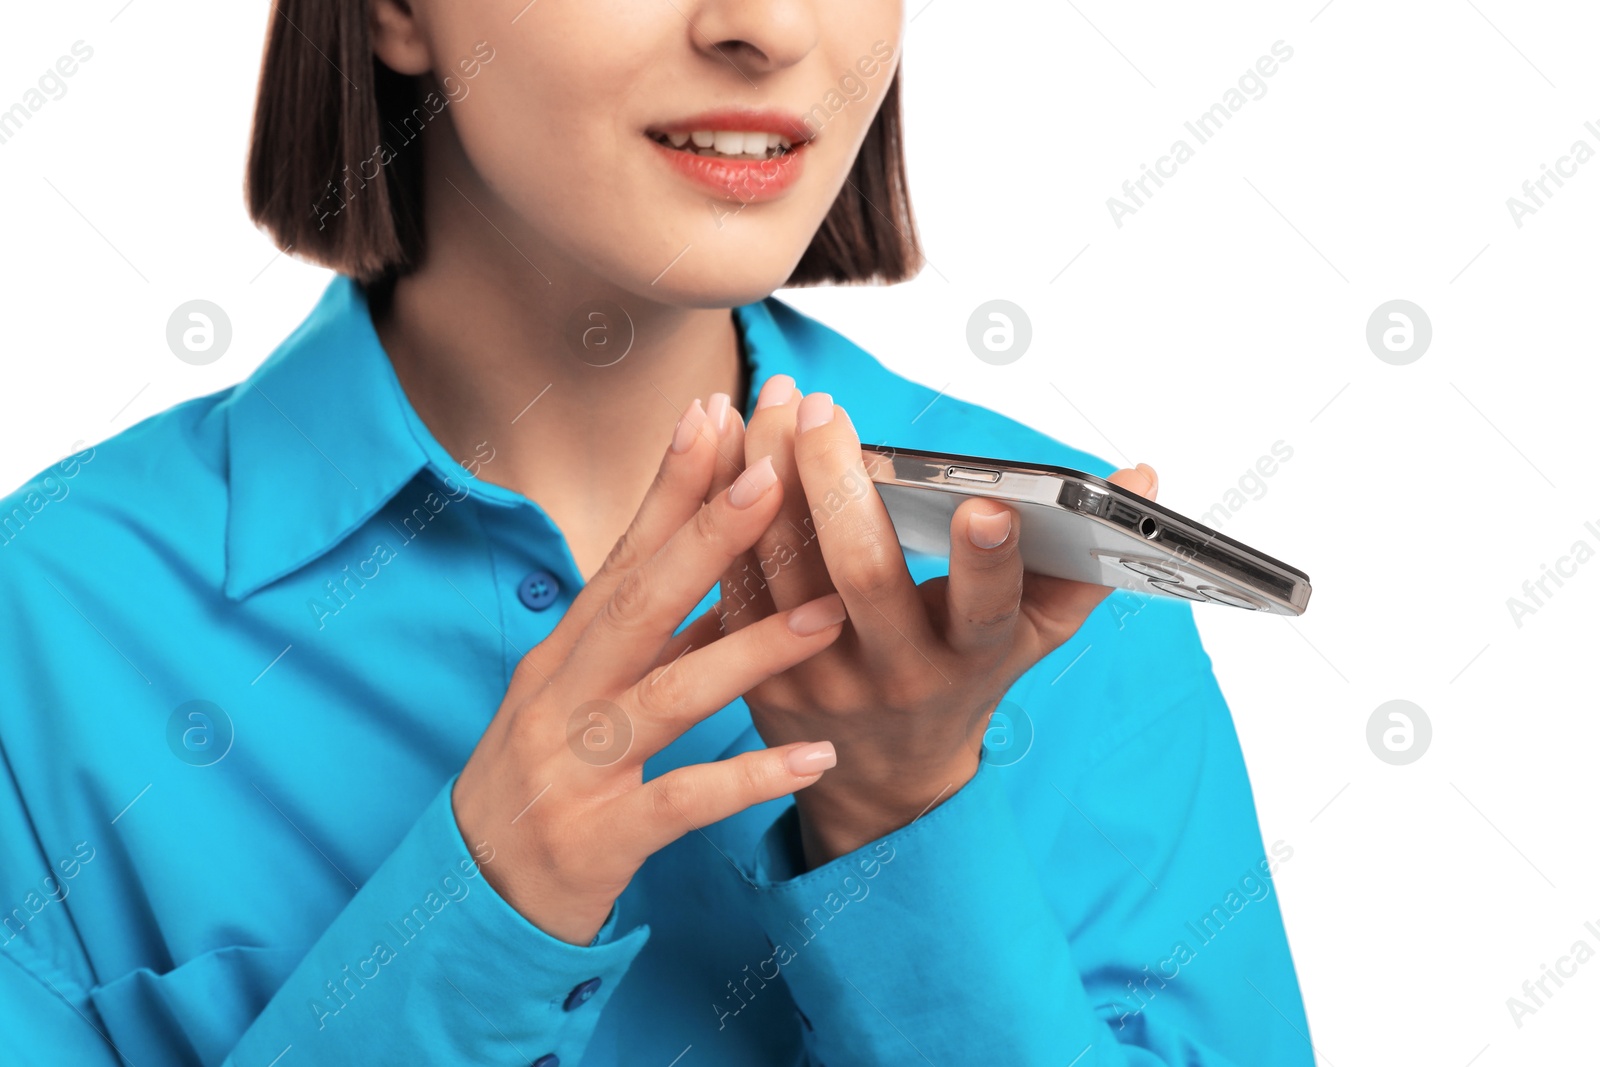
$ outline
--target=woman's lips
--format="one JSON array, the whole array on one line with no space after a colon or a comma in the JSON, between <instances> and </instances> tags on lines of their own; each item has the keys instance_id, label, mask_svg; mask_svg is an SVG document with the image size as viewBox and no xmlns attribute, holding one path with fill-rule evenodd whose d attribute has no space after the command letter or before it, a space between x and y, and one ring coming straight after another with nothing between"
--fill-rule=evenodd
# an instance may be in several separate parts
<instances>
[{"instance_id":1,"label":"woman's lips","mask_svg":"<svg viewBox=\"0 0 1600 1067\"><path fill-rule=\"evenodd\" d=\"M775 198L798 180L811 134L801 119L787 112L769 109L726 108L672 121L645 131L654 146L679 173L727 200L747 203Z\"/></svg>"},{"instance_id":2,"label":"woman's lips","mask_svg":"<svg viewBox=\"0 0 1600 1067\"><path fill-rule=\"evenodd\" d=\"M787 150L770 158L760 159L698 154L649 138L653 149L681 174L726 199L743 203L759 202L776 198L798 180L807 151L806 142L794 144Z\"/></svg>"}]
</instances>

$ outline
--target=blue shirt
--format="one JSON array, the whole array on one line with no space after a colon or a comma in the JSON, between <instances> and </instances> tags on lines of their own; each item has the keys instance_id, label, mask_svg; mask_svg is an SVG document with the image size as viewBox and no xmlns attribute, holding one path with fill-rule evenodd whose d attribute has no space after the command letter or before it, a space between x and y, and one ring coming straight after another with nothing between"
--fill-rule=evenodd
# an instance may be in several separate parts
<instances>
[{"instance_id":1,"label":"blue shirt","mask_svg":"<svg viewBox=\"0 0 1600 1067\"><path fill-rule=\"evenodd\" d=\"M452 819L450 786L500 702L517 659L549 633L583 582L562 533L534 501L474 475L492 473L495 430L471 456L449 456L409 405L377 337L360 287L336 276L312 314L245 383L177 406L56 464L0 502L0 1054L6 1063L274 1065L396 1063L655 1065L747 1064L1310 1065L1307 1026L1271 880L1293 846L1263 846L1235 731L1185 602L1114 593L1071 640L1015 683L992 724L977 776L927 815L857 852L801 874L792 800L775 801L686 836L645 863L592 946L566 945L527 922L490 888ZM835 395L869 442L1055 463L1105 474L1112 466L994 413L906 381L830 330L771 298L734 311L755 391L774 372ZM736 700L655 756L646 775L759 747L746 706ZM942 559L912 555L917 580L941 573Z\"/></svg>"}]
</instances>

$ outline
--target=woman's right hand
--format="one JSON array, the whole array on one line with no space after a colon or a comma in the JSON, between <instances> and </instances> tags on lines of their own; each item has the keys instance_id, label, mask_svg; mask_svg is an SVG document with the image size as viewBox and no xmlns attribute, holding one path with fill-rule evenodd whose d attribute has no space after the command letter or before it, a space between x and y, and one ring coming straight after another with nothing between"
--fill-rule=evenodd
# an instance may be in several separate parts
<instances>
[{"instance_id":1,"label":"woman's right hand","mask_svg":"<svg viewBox=\"0 0 1600 1067\"><path fill-rule=\"evenodd\" d=\"M614 903L645 859L685 833L815 783L835 761L831 742L801 742L680 768L644 783L643 763L685 731L761 682L818 653L840 635L846 611L834 593L724 636L714 609L674 637L674 630L736 559L753 546L780 510L782 490L768 458L750 466L725 491L711 494L718 464L717 432L697 399L680 421L668 452L630 527L548 637L519 661L505 698L458 778L451 797L458 828L475 853L487 842L493 859L481 867L491 886L529 921L559 940L587 946L604 923Z\"/></svg>"}]
</instances>

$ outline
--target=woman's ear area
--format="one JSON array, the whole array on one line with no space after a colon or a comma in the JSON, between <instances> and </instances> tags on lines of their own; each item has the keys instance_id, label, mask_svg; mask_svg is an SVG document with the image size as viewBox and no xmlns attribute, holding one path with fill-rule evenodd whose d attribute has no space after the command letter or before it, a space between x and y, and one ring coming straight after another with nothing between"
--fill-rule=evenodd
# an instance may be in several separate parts
<instances>
[{"instance_id":1,"label":"woman's ear area","mask_svg":"<svg viewBox=\"0 0 1600 1067\"><path fill-rule=\"evenodd\" d=\"M370 0L370 25L371 45L374 55L394 72L404 75L420 75L432 70L433 63L417 17L410 2L406 0Z\"/></svg>"}]
</instances>

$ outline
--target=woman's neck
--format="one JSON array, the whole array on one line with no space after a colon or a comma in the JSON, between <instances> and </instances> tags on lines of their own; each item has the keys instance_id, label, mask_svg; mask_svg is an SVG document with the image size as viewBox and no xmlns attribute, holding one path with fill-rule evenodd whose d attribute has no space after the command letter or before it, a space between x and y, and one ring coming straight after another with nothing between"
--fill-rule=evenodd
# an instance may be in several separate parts
<instances>
[{"instance_id":1,"label":"woman's neck","mask_svg":"<svg viewBox=\"0 0 1600 1067\"><path fill-rule=\"evenodd\" d=\"M465 232L454 225L430 225L428 257L418 270L397 280L391 296L375 314L375 326L409 399L425 424L451 455L474 466L477 477L516 490L539 503L563 530L584 578L592 575L630 519L654 474L680 413L695 399L726 391L740 407L741 363L733 315L726 309L690 309L651 304L547 260L540 270L504 241L487 255L481 243L456 248L444 234Z\"/></svg>"}]
</instances>

